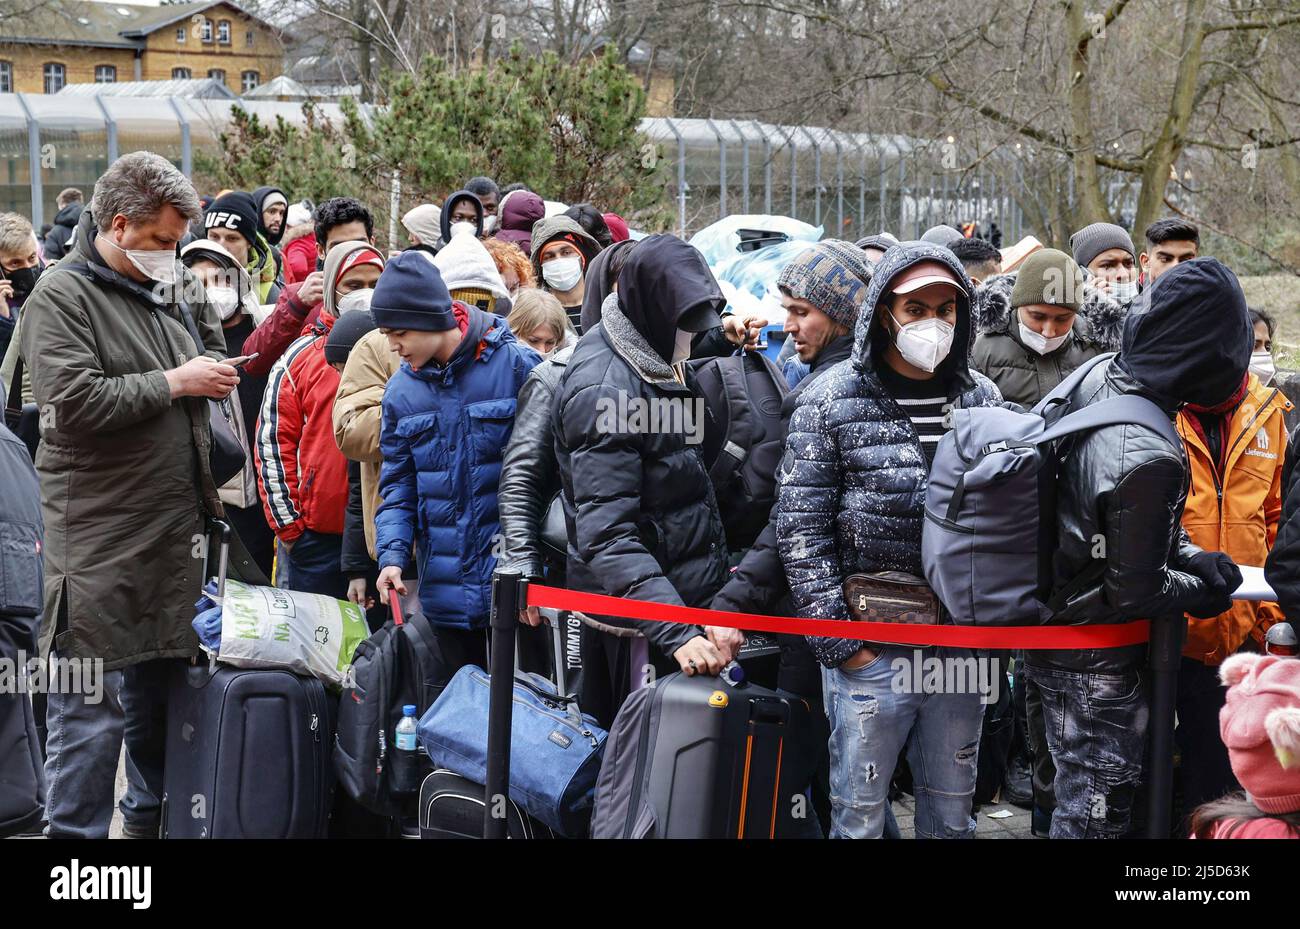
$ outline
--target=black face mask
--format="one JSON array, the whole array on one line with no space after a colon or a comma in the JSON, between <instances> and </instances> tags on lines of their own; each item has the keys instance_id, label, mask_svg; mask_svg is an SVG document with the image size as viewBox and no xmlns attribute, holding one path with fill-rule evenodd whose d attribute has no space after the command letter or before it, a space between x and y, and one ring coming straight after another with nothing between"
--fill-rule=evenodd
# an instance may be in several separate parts
<instances>
[{"instance_id":1,"label":"black face mask","mask_svg":"<svg viewBox=\"0 0 1300 929\"><path fill-rule=\"evenodd\" d=\"M13 285L15 297L20 300L25 299L30 293L45 268L39 264L32 267L6 272L7 277Z\"/></svg>"}]
</instances>

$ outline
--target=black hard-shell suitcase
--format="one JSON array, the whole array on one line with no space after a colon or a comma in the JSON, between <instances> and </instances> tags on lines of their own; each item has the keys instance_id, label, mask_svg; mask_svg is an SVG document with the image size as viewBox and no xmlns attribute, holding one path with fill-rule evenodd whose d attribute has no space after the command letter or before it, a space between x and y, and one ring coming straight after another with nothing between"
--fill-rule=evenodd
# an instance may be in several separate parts
<instances>
[{"instance_id":1,"label":"black hard-shell suitcase","mask_svg":"<svg viewBox=\"0 0 1300 929\"><path fill-rule=\"evenodd\" d=\"M812 726L807 704L751 683L729 686L716 677L677 672L633 693L622 707L610 733L597 786L591 833L593 838L781 838L800 834L795 819L814 815L803 793L816 757L811 741Z\"/></svg>"},{"instance_id":2,"label":"black hard-shell suitcase","mask_svg":"<svg viewBox=\"0 0 1300 929\"><path fill-rule=\"evenodd\" d=\"M163 838L306 838L326 836L333 787L331 757L335 703L319 680L280 670L251 670L201 662L179 668L169 685L162 825ZM223 589L228 556L228 530L221 547L218 586Z\"/></svg>"},{"instance_id":3,"label":"black hard-shell suitcase","mask_svg":"<svg viewBox=\"0 0 1300 929\"><path fill-rule=\"evenodd\" d=\"M485 811L483 786L445 769L438 769L426 776L420 790L419 807L420 839L483 839ZM508 839L555 839L555 835L549 827L527 815L511 800L504 798Z\"/></svg>"}]
</instances>

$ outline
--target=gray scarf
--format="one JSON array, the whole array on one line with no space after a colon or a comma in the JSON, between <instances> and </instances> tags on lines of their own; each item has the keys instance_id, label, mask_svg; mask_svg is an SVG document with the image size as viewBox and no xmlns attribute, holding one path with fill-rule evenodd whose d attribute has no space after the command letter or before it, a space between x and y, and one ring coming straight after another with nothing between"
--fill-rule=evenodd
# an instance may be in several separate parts
<instances>
[{"instance_id":1,"label":"gray scarf","mask_svg":"<svg viewBox=\"0 0 1300 929\"><path fill-rule=\"evenodd\" d=\"M636 329L622 312L618 304L617 294L610 294L601 306L601 325L618 355L624 359L644 381L651 384L676 382L672 366L653 349L646 338Z\"/></svg>"}]
</instances>

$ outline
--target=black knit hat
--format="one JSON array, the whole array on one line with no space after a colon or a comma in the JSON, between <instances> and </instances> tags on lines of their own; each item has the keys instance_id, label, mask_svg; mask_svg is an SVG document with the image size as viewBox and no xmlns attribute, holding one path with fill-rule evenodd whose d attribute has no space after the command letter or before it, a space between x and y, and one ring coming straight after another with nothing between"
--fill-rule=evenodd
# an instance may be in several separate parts
<instances>
[{"instance_id":1,"label":"black knit hat","mask_svg":"<svg viewBox=\"0 0 1300 929\"><path fill-rule=\"evenodd\" d=\"M415 250L408 250L400 253L385 265L377 283L371 302L371 313L377 325L387 329L430 331L446 331L457 327L451 298L438 269L426 253Z\"/></svg>"},{"instance_id":2,"label":"black knit hat","mask_svg":"<svg viewBox=\"0 0 1300 929\"><path fill-rule=\"evenodd\" d=\"M242 191L233 191L215 200L208 208L204 215L204 230L215 228L227 228L239 231L251 245L256 245L259 216L257 205L249 193Z\"/></svg>"},{"instance_id":3,"label":"black knit hat","mask_svg":"<svg viewBox=\"0 0 1300 929\"><path fill-rule=\"evenodd\" d=\"M330 330L323 349L326 362L332 364L345 362L356 343L362 336L376 328L376 324L370 312L366 310L357 310L346 313L339 317Z\"/></svg>"}]
</instances>

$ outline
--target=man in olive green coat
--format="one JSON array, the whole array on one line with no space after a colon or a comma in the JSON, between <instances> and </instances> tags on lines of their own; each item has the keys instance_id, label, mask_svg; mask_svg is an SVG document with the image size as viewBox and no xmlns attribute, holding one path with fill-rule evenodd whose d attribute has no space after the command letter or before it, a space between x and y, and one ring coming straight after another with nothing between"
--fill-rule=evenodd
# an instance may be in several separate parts
<instances>
[{"instance_id":1,"label":"man in olive green coat","mask_svg":"<svg viewBox=\"0 0 1300 929\"><path fill-rule=\"evenodd\" d=\"M1029 257L1014 275L998 275L986 281L977 292L979 308L978 333L971 357L971 366L993 380L1005 399L1028 409L1037 403L1075 369L1097 354L1117 349L1125 308L1085 283L1083 274L1070 256L1056 249L1041 249Z\"/></svg>"},{"instance_id":2,"label":"man in olive green coat","mask_svg":"<svg viewBox=\"0 0 1300 929\"><path fill-rule=\"evenodd\" d=\"M162 783L167 661L199 653L191 622L202 581L206 513L221 514L209 467L208 398L222 399L239 383L236 368L219 362L225 355L220 320L199 283L177 260L177 244L201 213L194 187L168 160L148 152L123 155L98 180L90 209L82 213L69 254L41 278L26 305L20 347L41 412L42 440L36 460L46 529L44 618L39 647L103 679L99 693L50 693L48 710L47 833L52 837L106 837L111 817L114 779L123 739L127 744L131 786L122 805L127 834L156 834Z\"/></svg>"}]
</instances>

